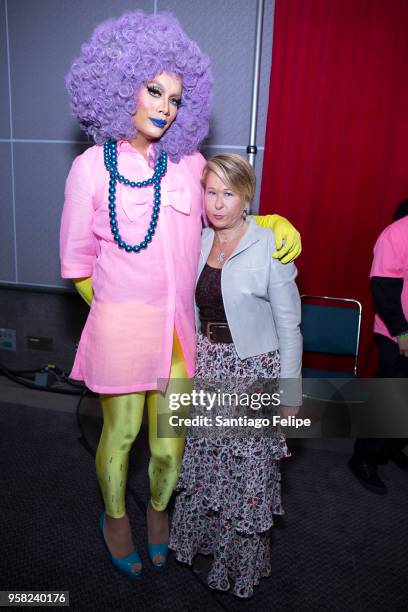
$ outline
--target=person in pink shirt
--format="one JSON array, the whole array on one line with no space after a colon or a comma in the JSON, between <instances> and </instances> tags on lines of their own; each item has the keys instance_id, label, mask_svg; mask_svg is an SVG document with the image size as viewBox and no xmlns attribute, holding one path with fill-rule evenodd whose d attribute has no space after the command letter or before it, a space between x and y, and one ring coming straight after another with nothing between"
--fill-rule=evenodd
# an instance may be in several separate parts
<instances>
[{"instance_id":1,"label":"person in pink shirt","mask_svg":"<svg viewBox=\"0 0 408 612\"><path fill-rule=\"evenodd\" d=\"M73 279L75 286L91 307L80 341L71 376L101 395L104 424L96 455L96 471L105 506L99 524L105 544L117 569L127 576L138 576L141 571L141 560L132 540L130 525L124 504L129 452L141 426L145 399L148 408L151 460L149 466L151 498L147 511L149 555L156 568L164 565L168 552L168 523L166 507L176 484L184 446L182 438L161 438L157 432L157 416L168 409L168 399L173 380L191 378L194 373L195 331L193 299L202 225L202 192L200 181L205 160L197 150L208 131L212 82L209 60L182 30L176 18L169 15L147 15L139 11L100 24L73 63L66 80L73 110L84 129L97 143L75 159L67 179L60 237L61 271L63 277ZM269 218L271 228L286 241L277 256L289 260L300 252L299 235L285 219L274 215Z\"/></svg>"},{"instance_id":2,"label":"person in pink shirt","mask_svg":"<svg viewBox=\"0 0 408 612\"><path fill-rule=\"evenodd\" d=\"M372 294L375 311L374 334L379 353L379 365L377 377L382 378L408 378L408 200L404 200L398 205L393 222L383 230L376 242L374 249L374 256L370 273ZM407 438L378 438L370 439L360 438L355 441L354 453L349 463L352 472L365 488L377 494L387 494L387 487L378 474L377 465L392 461L401 469L408 472L408 458L403 449L407 443Z\"/></svg>"}]
</instances>

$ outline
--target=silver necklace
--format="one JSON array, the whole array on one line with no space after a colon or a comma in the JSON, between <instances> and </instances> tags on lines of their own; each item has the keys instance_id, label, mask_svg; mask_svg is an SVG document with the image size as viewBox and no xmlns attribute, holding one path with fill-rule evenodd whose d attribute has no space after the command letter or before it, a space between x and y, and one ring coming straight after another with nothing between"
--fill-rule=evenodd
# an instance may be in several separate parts
<instances>
[{"instance_id":1,"label":"silver necklace","mask_svg":"<svg viewBox=\"0 0 408 612\"><path fill-rule=\"evenodd\" d=\"M222 251L221 251L216 255L216 259L218 263L223 263L225 258L225 253Z\"/></svg>"},{"instance_id":2,"label":"silver necklace","mask_svg":"<svg viewBox=\"0 0 408 612\"><path fill-rule=\"evenodd\" d=\"M226 254L224 250L219 250L217 256L216 254L216 259L218 263L223 263L226 257ZM230 244L235 239L242 227L242 225L241 224L234 233L232 238L229 240L225 241L226 245ZM216 238L220 245L220 249L221 248L221 242L219 238L217 232L216 234Z\"/></svg>"}]
</instances>

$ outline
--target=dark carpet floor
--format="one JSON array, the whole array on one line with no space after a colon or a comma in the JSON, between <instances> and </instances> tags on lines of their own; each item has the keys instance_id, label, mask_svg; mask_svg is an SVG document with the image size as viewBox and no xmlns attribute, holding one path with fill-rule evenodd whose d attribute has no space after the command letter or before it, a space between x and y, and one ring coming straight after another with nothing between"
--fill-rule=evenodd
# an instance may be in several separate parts
<instances>
[{"instance_id":1,"label":"dark carpet floor","mask_svg":"<svg viewBox=\"0 0 408 612\"><path fill-rule=\"evenodd\" d=\"M276 521L272 539L273 572L271 578L263 579L252 600L240 601L230 595L213 592L206 587L204 572L195 573L170 557L166 570L156 570L150 566L145 550L146 537L144 511L148 491L147 470L148 453L145 430L133 448L129 482L128 511L132 522L135 540L142 554L144 564L143 577L132 582L114 572L97 530L97 519L102 506L95 479L93 458L79 441L80 434L75 416L64 412L0 403L0 543L0 590L70 590L70 609L78 611L137 611L237 610L286 612L311 611L403 612L408 610L408 475L392 465L381 467L381 473L390 490L388 496L380 497L362 489L349 472L344 453L302 449L300 442L292 458L286 461L283 470L285 516ZM101 424L100 419L82 416L81 421L86 439L95 447Z\"/></svg>"}]
</instances>

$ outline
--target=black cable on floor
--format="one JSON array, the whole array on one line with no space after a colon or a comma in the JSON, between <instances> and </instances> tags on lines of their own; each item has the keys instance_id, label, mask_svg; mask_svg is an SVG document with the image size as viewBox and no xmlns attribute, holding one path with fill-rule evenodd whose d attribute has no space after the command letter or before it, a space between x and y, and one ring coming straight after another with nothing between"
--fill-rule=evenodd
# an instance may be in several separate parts
<instances>
[{"instance_id":1,"label":"black cable on floor","mask_svg":"<svg viewBox=\"0 0 408 612\"><path fill-rule=\"evenodd\" d=\"M50 387L39 385L21 376L15 374L10 370L1 364L0 365L0 373L9 379L16 383L31 389L69 395L83 395L85 389L86 394L95 395L90 391L84 387L80 388L76 390L67 389L63 389L56 387ZM36 371L35 373L39 373L42 371Z\"/></svg>"}]
</instances>

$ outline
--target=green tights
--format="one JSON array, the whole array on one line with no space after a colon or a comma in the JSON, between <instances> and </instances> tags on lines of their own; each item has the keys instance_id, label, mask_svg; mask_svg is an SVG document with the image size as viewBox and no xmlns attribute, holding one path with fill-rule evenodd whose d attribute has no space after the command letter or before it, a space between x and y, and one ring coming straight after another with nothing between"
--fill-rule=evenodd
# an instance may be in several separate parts
<instances>
[{"instance_id":1,"label":"green tights","mask_svg":"<svg viewBox=\"0 0 408 612\"><path fill-rule=\"evenodd\" d=\"M130 449L139 432L142 422L145 399L147 399L149 431L149 443L151 455L148 472L150 482L151 504L154 509L160 511L165 509L176 485L184 447L184 437L163 438L157 436L157 414L169 413L168 395L172 392L172 379L185 379L187 374L181 347L175 332L169 384L165 393L151 391L119 395L101 395L104 423L96 455L96 471L104 501L106 514L113 518L122 518L125 514L125 493Z\"/></svg>"}]
</instances>

